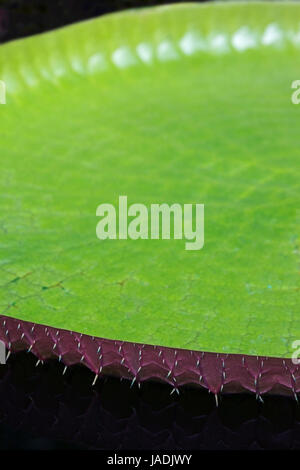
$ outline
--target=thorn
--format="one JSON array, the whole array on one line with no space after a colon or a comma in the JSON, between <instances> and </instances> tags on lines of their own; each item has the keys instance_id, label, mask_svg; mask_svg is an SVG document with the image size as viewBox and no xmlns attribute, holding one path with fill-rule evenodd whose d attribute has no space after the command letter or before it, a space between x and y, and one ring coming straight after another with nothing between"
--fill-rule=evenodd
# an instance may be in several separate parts
<instances>
[{"instance_id":1,"label":"thorn","mask_svg":"<svg viewBox=\"0 0 300 470\"><path fill-rule=\"evenodd\" d=\"M256 399L262 403L264 403L263 399L262 399L261 395L257 394L256 395Z\"/></svg>"},{"instance_id":2,"label":"thorn","mask_svg":"<svg viewBox=\"0 0 300 470\"><path fill-rule=\"evenodd\" d=\"M62 375L65 375L66 371L67 371L67 367L66 365L63 371Z\"/></svg>"},{"instance_id":3,"label":"thorn","mask_svg":"<svg viewBox=\"0 0 300 470\"><path fill-rule=\"evenodd\" d=\"M11 351L8 351L8 353L6 357L6 362L7 362L11 354Z\"/></svg>"},{"instance_id":4,"label":"thorn","mask_svg":"<svg viewBox=\"0 0 300 470\"><path fill-rule=\"evenodd\" d=\"M95 385L98 378L98 374L96 374L93 382L92 385L93 387Z\"/></svg>"},{"instance_id":5,"label":"thorn","mask_svg":"<svg viewBox=\"0 0 300 470\"><path fill-rule=\"evenodd\" d=\"M217 406L218 408L218 394L215 394L216 407Z\"/></svg>"},{"instance_id":6,"label":"thorn","mask_svg":"<svg viewBox=\"0 0 300 470\"><path fill-rule=\"evenodd\" d=\"M36 363L35 367L39 367L37 366L39 365L41 361L39 359Z\"/></svg>"},{"instance_id":7,"label":"thorn","mask_svg":"<svg viewBox=\"0 0 300 470\"><path fill-rule=\"evenodd\" d=\"M33 344L32 346L31 344L27 352L29 352L27 353L31 352Z\"/></svg>"},{"instance_id":8,"label":"thorn","mask_svg":"<svg viewBox=\"0 0 300 470\"><path fill-rule=\"evenodd\" d=\"M130 387L131 389L134 383L135 383L136 377L134 377L131 383Z\"/></svg>"}]
</instances>

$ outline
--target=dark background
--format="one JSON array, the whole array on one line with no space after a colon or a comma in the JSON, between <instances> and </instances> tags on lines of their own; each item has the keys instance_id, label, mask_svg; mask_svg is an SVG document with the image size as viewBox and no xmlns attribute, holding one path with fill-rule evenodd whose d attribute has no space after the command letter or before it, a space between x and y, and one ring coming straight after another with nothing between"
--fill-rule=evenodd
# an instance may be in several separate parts
<instances>
[{"instance_id":1,"label":"dark background","mask_svg":"<svg viewBox=\"0 0 300 470\"><path fill-rule=\"evenodd\" d=\"M64 365L55 359L36 367L37 359L30 353L19 353L10 357L6 366L0 366L0 449L47 449L101 449L117 451L122 449L177 450L217 450L300 449L300 407L293 398L265 396L264 403L257 402L254 394L226 395L221 397L219 407L216 407L214 396L206 391L188 387L182 388L179 395L170 395L171 387L164 384L149 382L142 383L140 390L137 385L131 387L130 381L113 378L100 378L95 387L91 386L94 378L93 373L83 366L73 366L62 376Z\"/></svg>"},{"instance_id":2,"label":"dark background","mask_svg":"<svg viewBox=\"0 0 300 470\"><path fill-rule=\"evenodd\" d=\"M0 41L5 41L19 37L23 37L59 27L67 24L108 13L125 9L173 3L180 3L175 1L157 0L0 0Z\"/></svg>"},{"instance_id":3,"label":"dark background","mask_svg":"<svg viewBox=\"0 0 300 470\"><path fill-rule=\"evenodd\" d=\"M300 449L300 408L293 398L266 397L262 403L257 402L254 395L223 396L217 409L214 397L207 392L186 387L177 395L170 396L171 388L164 384L145 383L139 388L135 385L131 388L129 382L111 378L98 380L96 387L92 387L93 376L90 371L79 366L71 367L65 376L62 375L63 365L54 360L35 368L36 360L32 354L20 353L10 358L7 366L0 366L0 450L15 449L111 449L161 449L165 450L184 449ZM135 0L23 0L0 0L0 43L34 34L84 19L115 11L133 7L166 4L171 1Z\"/></svg>"}]
</instances>

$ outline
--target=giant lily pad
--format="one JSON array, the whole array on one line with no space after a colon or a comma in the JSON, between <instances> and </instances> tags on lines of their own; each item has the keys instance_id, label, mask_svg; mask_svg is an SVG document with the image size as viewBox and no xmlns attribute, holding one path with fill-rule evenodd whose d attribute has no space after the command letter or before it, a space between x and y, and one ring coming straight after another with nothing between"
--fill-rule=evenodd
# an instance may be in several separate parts
<instances>
[{"instance_id":1,"label":"giant lily pad","mask_svg":"<svg viewBox=\"0 0 300 470\"><path fill-rule=\"evenodd\" d=\"M124 12L77 24L52 32L10 43L0 47L0 79L6 83L6 105L0 105L0 220L1 279L0 300L2 316L109 340L195 351L288 358L293 354L293 341L300 339L299 306L299 147L300 107L292 103L292 82L299 78L300 52L300 5L254 3L245 4L186 4ZM96 236L96 207L103 202L118 205L119 195L127 195L129 204L205 204L205 243L201 250L187 251L184 240L99 240ZM3 337L7 339L11 332L4 329Z\"/></svg>"}]
</instances>

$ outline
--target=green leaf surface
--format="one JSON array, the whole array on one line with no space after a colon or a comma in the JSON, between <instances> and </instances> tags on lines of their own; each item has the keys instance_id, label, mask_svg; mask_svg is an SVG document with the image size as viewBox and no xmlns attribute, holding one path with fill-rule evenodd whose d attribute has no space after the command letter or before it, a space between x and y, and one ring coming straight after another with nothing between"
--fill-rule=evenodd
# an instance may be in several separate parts
<instances>
[{"instance_id":1,"label":"green leaf surface","mask_svg":"<svg viewBox=\"0 0 300 470\"><path fill-rule=\"evenodd\" d=\"M42 324L112 339L207 351L291 357L293 340L300 339L299 298L300 145L300 107L291 103L291 83L300 78L300 4L267 4L254 2L247 4L188 4L131 11L107 16L27 39L16 41L0 47L0 77L7 85L7 103L0 108L0 314ZM181 203L203 203L205 207L205 246L199 251L185 251L185 240L99 240L96 236L96 207L102 203L118 204L118 195L128 195L128 204Z\"/></svg>"}]
</instances>

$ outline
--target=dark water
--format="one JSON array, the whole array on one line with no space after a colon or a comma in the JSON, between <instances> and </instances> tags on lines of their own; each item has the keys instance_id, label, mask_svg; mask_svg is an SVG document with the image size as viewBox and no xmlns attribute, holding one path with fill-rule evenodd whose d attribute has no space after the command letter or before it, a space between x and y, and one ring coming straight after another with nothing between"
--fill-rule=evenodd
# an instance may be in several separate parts
<instances>
[{"instance_id":1,"label":"dark water","mask_svg":"<svg viewBox=\"0 0 300 470\"><path fill-rule=\"evenodd\" d=\"M54 360L35 368L36 358L30 353L20 353L10 358L6 366L0 366L0 449L152 449L175 450L210 449L300 449L300 408L294 399L281 397L266 397L262 403L257 402L254 396L247 394L223 397L216 409L214 397L207 392L188 388L183 389L179 396L170 395L171 389L168 385L150 382L142 384L140 390L135 384L131 389L130 382L112 378L99 380L95 387L91 386L94 377L90 371L80 366L74 366L63 376L63 365Z\"/></svg>"}]
</instances>

